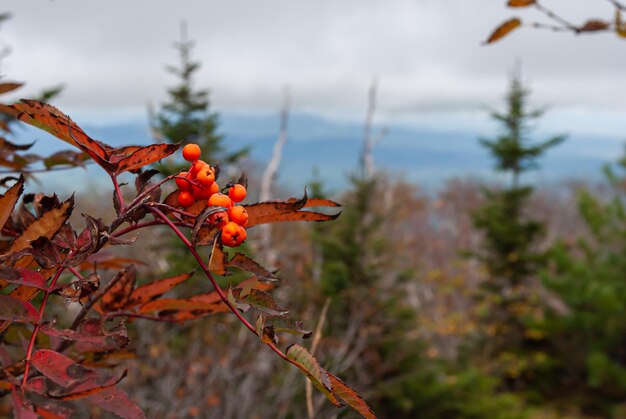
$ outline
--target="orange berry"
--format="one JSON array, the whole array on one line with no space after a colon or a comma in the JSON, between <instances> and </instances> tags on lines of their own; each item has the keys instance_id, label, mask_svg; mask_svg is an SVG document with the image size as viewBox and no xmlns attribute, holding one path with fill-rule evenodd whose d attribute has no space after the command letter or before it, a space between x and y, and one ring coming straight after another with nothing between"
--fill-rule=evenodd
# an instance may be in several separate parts
<instances>
[{"instance_id":1,"label":"orange berry","mask_svg":"<svg viewBox=\"0 0 626 419\"><path fill-rule=\"evenodd\" d=\"M231 199L226 195L218 193L212 195L211 196L208 200L208 205L211 206L220 206L229 209L231 208L233 204Z\"/></svg>"},{"instance_id":2,"label":"orange berry","mask_svg":"<svg viewBox=\"0 0 626 419\"><path fill-rule=\"evenodd\" d=\"M185 145L182 152L184 159L191 162L196 160L199 159L200 155L201 155L201 151L200 147L196 144L189 144Z\"/></svg>"},{"instance_id":3,"label":"orange berry","mask_svg":"<svg viewBox=\"0 0 626 419\"><path fill-rule=\"evenodd\" d=\"M212 226L224 227L229 221L229 217L226 211L221 211L212 214L208 216L209 222Z\"/></svg>"},{"instance_id":4,"label":"orange berry","mask_svg":"<svg viewBox=\"0 0 626 419\"><path fill-rule=\"evenodd\" d=\"M209 199L212 194L210 190L210 188L202 186L193 185L192 188L192 193L194 197L198 200L203 199Z\"/></svg>"},{"instance_id":5,"label":"orange berry","mask_svg":"<svg viewBox=\"0 0 626 419\"><path fill-rule=\"evenodd\" d=\"M209 186L214 183L215 179L215 172L213 168L209 165L207 163L207 165L203 167L198 171L196 176L198 181L203 185L205 186Z\"/></svg>"},{"instance_id":6,"label":"orange berry","mask_svg":"<svg viewBox=\"0 0 626 419\"><path fill-rule=\"evenodd\" d=\"M188 178L188 172L181 172L175 179L176 184L179 190L183 191L187 191L191 189L191 183L187 180Z\"/></svg>"},{"instance_id":7,"label":"orange berry","mask_svg":"<svg viewBox=\"0 0 626 419\"><path fill-rule=\"evenodd\" d=\"M248 214L246 209L242 206L233 206L228 213L230 220L236 223L241 226L245 226L248 221Z\"/></svg>"},{"instance_id":8,"label":"orange berry","mask_svg":"<svg viewBox=\"0 0 626 419\"><path fill-rule=\"evenodd\" d=\"M244 228L240 226L233 222L229 222L222 228L221 235L222 243L227 246L232 247L238 246L244 241L246 237L246 233Z\"/></svg>"},{"instance_id":9,"label":"orange berry","mask_svg":"<svg viewBox=\"0 0 626 419\"><path fill-rule=\"evenodd\" d=\"M195 178L199 172L207 166L210 166L205 161L201 160L195 160L191 166L190 171L193 175Z\"/></svg>"},{"instance_id":10,"label":"orange berry","mask_svg":"<svg viewBox=\"0 0 626 419\"><path fill-rule=\"evenodd\" d=\"M229 197L231 198L233 202L240 202L244 200L246 196L247 192L246 188L242 185L240 184L236 184L229 188L228 193Z\"/></svg>"},{"instance_id":11,"label":"orange berry","mask_svg":"<svg viewBox=\"0 0 626 419\"><path fill-rule=\"evenodd\" d=\"M188 207L194 204L196 200L190 191L180 191L178 194L177 198L178 204L182 206L183 207Z\"/></svg>"},{"instance_id":12,"label":"orange berry","mask_svg":"<svg viewBox=\"0 0 626 419\"><path fill-rule=\"evenodd\" d=\"M216 194L219 192L219 186L217 182L213 182L208 188L210 192L211 195Z\"/></svg>"}]
</instances>

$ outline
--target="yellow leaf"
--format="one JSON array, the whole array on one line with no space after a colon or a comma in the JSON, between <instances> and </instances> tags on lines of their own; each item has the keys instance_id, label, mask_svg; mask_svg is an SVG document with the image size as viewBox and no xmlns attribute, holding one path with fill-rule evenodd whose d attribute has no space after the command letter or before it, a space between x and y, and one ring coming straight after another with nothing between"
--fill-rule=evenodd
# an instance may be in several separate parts
<instances>
[{"instance_id":1,"label":"yellow leaf","mask_svg":"<svg viewBox=\"0 0 626 419\"><path fill-rule=\"evenodd\" d=\"M521 20L518 18L513 18L507 21L506 21L494 30L490 36L484 44L489 44L495 42L500 39L507 35L512 31L517 28L521 25Z\"/></svg>"}]
</instances>

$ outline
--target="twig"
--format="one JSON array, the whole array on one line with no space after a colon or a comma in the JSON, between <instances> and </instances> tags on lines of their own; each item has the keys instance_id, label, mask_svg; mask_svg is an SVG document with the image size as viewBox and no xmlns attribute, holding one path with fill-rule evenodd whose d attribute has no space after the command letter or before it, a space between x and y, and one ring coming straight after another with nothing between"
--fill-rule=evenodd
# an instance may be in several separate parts
<instances>
[{"instance_id":1,"label":"twig","mask_svg":"<svg viewBox=\"0 0 626 419\"><path fill-rule=\"evenodd\" d=\"M316 328L314 333L310 352L313 356L321 338L322 329L326 319L326 316L331 300L330 298L327 298L324 305L319 318ZM314 419L315 413L313 403L312 384L310 380L306 380L306 391L307 411L309 419Z\"/></svg>"},{"instance_id":2,"label":"twig","mask_svg":"<svg viewBox=\"0 0 626 419\"><path fill-rule=\"evenodd\" d=\"M578 27L561 17L556 14L542 5L538 2L534 2L534 7L541 12L551 19L572 31L578 33L579 31Z\"/></svg>"}]
</instances>

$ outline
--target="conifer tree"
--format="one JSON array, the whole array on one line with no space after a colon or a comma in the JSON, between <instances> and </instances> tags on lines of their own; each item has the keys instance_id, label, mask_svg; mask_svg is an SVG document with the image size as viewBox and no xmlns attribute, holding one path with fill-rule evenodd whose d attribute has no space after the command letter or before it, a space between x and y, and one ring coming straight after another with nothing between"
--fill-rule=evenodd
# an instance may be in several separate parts
<instances>
[{"instance_id":1,"label":"conifer tree","mask_svg":"<svg viewBox=\"0 0 626 419\"><path fill-rule=\"evenodd\" d=\"M203 153L201 159L211 163L221 159L228 163L232 163L247 154L248 150L244 149L234 152L227 153L222 144L223 137L218 133L219 115L210 109L210 92L206 89L197 89L194 85L194 79L201 66L200 62L194 60L191 53L195 43L187 38L186 22L181 22L181 39L174 44L179 54L180 61L178 66L169 65L165 69L178 78L178 85L168 89L168 100L157 113L150 116L152 129L155 135L159 140L175 143L197 143L201 148ZM166 174L174 173L184 166L170 163L163 165L162 171Z\"/></svg>"},{"instance_id":2,"label":"conifer tree","mask_svg":"<svg viewBox=\"0 0 626 419\"><path fill-rule=\"evenodd\" d=\"M493 112L492 117L501 125L501 132L496 138L479 140L481 144L488 150L495 161L496 170L508 174L509 183L503 187L485 191L486 203L473 214L474 225L484 236L483 249L473 254L485 265L487 276L479 296L482 304L482 319L489 337L485 343L489 357L502 357L503 363L495 363L507 378L518 377L523 365L528 365L528 361L521 361L522 357L528 356L527 350L535 345L527 340L533 334L529 329L533 316L539 316L537 289L531 285L545 259L543 253L535 249L544 227L543 223L525 216L525 209L534 187L522 183L521 174L538 167L537 161L548 149L557 145L566 138L562 135L553 137L541 142L534 142L529 137L532 130L532 123L542 116L543 110L529 109L528 102L529 90L524 87L518 71L513 73L506 99L506 110L502 112Z\"/></svg>"}]
</instances>

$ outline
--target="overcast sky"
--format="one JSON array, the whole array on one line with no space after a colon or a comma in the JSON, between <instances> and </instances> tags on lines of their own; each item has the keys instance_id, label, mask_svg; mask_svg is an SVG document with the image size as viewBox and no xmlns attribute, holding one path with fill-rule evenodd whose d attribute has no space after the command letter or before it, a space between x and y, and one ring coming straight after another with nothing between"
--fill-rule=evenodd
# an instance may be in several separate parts
<instances>
[{"instance_id":1,"label":"overcast sky","mask_svg":"<svg viewBox=\"0 0 626 419\"><path fill-rule=\"evenodd\" d=\"M374 76L380 80L378 119L436 126L473 124L475 114L484 114L484 106L498 106L505 90L508 74L516 61L522 59L524 75L534 90L533 103L551 106L555 113L549 124L566 123L587 131L626 132L626 41L609 34L582 36L524 29L489 47L480 45L496 25L515 14L529 21L544 20L535 11L506 9L504 0L267 0L197 1L127 0L53 0L3 0L0 10L9 11L14 17L0 28L0 42L13 50L3 61L0 71L7 79L27 81L29 87L21 92L22 97L63 81L68 87L56 104L68 113L103 122L145 115L146 104L162 102L165 88L175 80L164 71L164 65L178 60L171 43L179 37L179 20L187 19L190 37L197 42L193 55L204 63L196 84L210 88L215 111L274 112L279 108L284 85L291 87L294 110L321 113L331 117L363 119L367 87ZM576 23L588 17L612 17L612 8L607 0L548 0L544 2Z\"/></svg>"}]
</instances>

